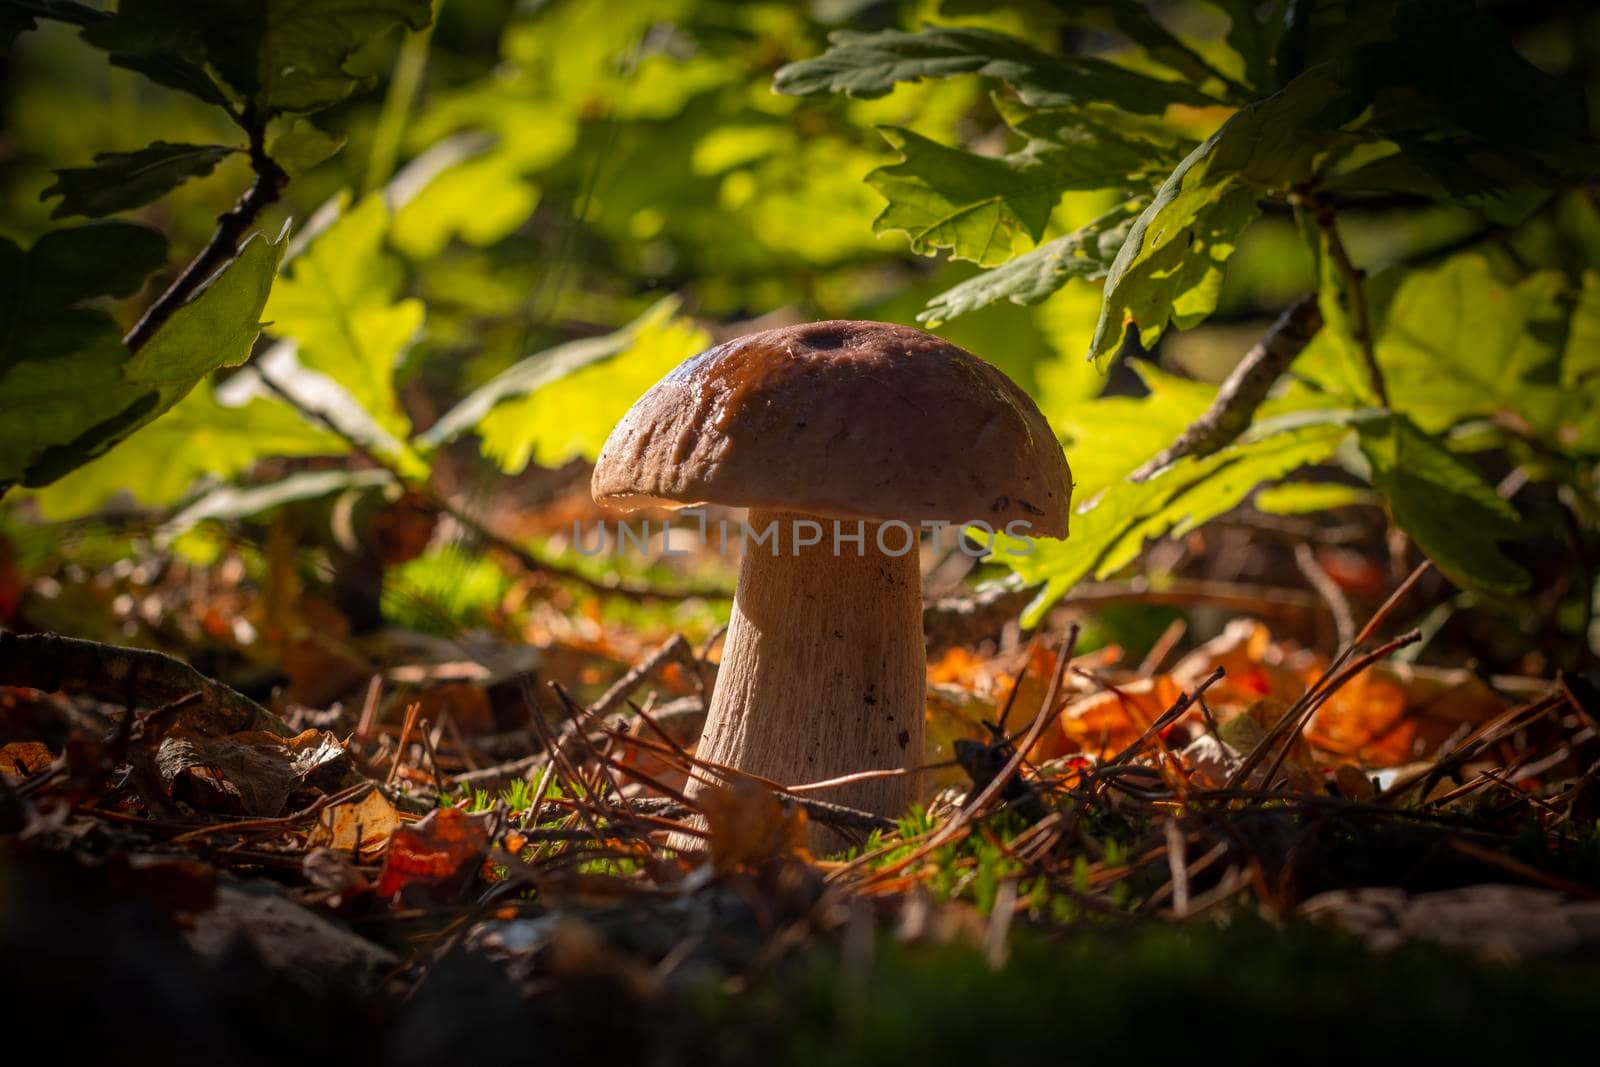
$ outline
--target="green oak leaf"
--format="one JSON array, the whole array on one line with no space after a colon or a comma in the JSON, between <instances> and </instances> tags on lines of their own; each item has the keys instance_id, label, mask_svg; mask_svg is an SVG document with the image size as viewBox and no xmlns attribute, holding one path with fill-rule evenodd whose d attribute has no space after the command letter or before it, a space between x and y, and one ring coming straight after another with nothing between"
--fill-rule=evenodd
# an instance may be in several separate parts
<instances>
[{"instance_id":1,"label":"green oak leaf","mask_svg":"<svg viewBox=\"0 0 1600 1067\"><path fill-rule=\"evenodd\" d=\"M1334 72L1321 66L1303 74L1282 91L1238 112L1179 164L1132 227L1108 275L1101 319L1091 344L1091 357L1101 361L1117 351L1130 324L1138 327L1143 344L1152 345L1169 321L1182 330L1202 321L1214 310L1225 266L1244 227L1259 214L1258 196L1283 191L1310 177L1313 165L1327 151L1350 142L1338 129L1351 107Z\"/></svg>"},{"instance_id":2,"label":"green oak leaf","mask_svg":"<svg viewBox=\"0 0 1600 1067\"><path fill-rule=\"evenodd\" d=\"M1454 256L1436 269L1407 272L1388 300L1377 342L1377 355L1395 408L1408 414L1425 432L1438 433L1464 419L1510 410L1531 417L1556 387L1566 312L1561 299L1567 283L1558 271L1539 271L1513 284L1499 281L1481 253Z\"/></svg>"},{"instance_id":3,"label":"green oak leaf","mask_svg":"<svg viewBox=\"0 0 1600 1067\"><path fill-rule=\"evenodd\" d=\"M409 423L399 406L394 381L396 369L421 332L424 314L421 301L402 298L403 268L386 244L392 217L381 190L346 208L289 263L275 285L265 312L275 335L295 342L299 364L333 378L394 438L403 442L409 435Z\"/></svg>"},{"instance_id":4,"label":"green oak leaf","mask_svg":"<svg viewBox=\"0 0 1600 1067\"><path fill-rule=\"evenodd\" d=\"M1071 233L1058 237L993 269L977 275L932 298L917 318L935 325L1002 300L1026 306L1044 301L1074 277L1093 281L1105 277L1116 254L1124 242L1142 202L1132 200L1095 219Z\"/></svg>"},{"instance_id":5,"label":"green oak leaf","mask_svg":"<svg viewBox=\"0 0 1600 1067\"><path fill-rule=\"evenodd\" d=\"M1081 580L1106 577L1133 561L1149 540L1164 536L1178 536L1241 504L1261 483L1279 479L1298 469L1328 460L1351 434L1350 421L1293 417L1315 414L1320 398L1307 388L1269 398L1257 414L1253 433L1205 459L1183 458L1141 484L1126 480L1136 468L1170 443L1215 400L1216 386L1180 378L1141 361L1132 365L1151 392L1145 397L1113 396L1072 404L1051 412L1053 425L1067 440L1066 450L1074 478L1072 532L1067 541L1037 540L1026 546L1002 539L994 559L1011 567L1025 582L1045 584L1023 617L1031 624Z\"/></svg>"},{"instance_id":6,"label":"green oak leaf","mask_svg":"<svg viewBox=\"0 0 1600 1067\"><path fill-rule=\"evenodd\" d=\"M939 249L949 249L953 258L971 260L987 267L1004 261L1039 238L1065 188L1056 169L1031 149L1004 158L990 158L946 147L906 129L880 126L880 134L902 154L899 162L875 169L865 178L889 203L874 221L874 232L906 232L914 251L930 255Z\"/></svg>"},{"instance_id":7,"label":"green oak leaf","mask_svg":"<svg viewBox=\"0 0 1600 1067\"><path fill-rule=\"evenodd\" d=\"M1211 4L1227 13L1230 23L1226 38L1227 45L1240 56L1244 70L1244 80L1260 94L1271 93L1279 87L1276 65L1278 46L1296 6L1289 0L1208 0Z\"/></svg>"},{"instance_id":8,"label":"green oak leaf","mask_svg":"<svg viewBox=\"0 0 1600 1067\"><path fill-rule=\"evenodd\" d=\"M1116 28L1145 50L1150 57L1197 86L1214 79L1222 84L1230 99L1247 100L1252 96L1248 89L1216 68L1204 57L1155 18L1145 0L1092 0L1084 6L1102 8L1107 12Z\"/></svg>"},{"instance_id":9,"label":"green oak leaf","mask_svg":"<svg viewBox=\"0 0 1600 1067\"><path fill-rule=\"evenodd\" d=\"M174 406L211 370L246 359L259 328L259 317L282 247L257 236L188 303L167 319L135 356L129 353L113 320L101 310L72 304L105 292L129 291L154 260L152 244L128 223L102 223L47 235L26 254L9 242L0 242L0 290L12 297L0 306L0 485L44 486L97 457ZM144 246L143 262L117 260L82 271L88 240L100 235L106 251Z\"/></svg>"},{"instance_id":10,"label":"green oak leaf","mask_svg":"<svg viewBox=\"0 0 1600 1067\"><path fill-rule=\"evenodd\" d=\"M1014 99L997 93L990 98L1006 124L1042 152L1057 148L1048 161L1062 173L1064 183L1075 189L1091 190L1124 185L1153 185L1163 178L1197 146L1195 141L1173 134L1159 119L1136 115L1100 105L1086 105L1068 109L1027 107Z\"/></svg>"},{"instance_id":11,"label":"green oak leaf","mask_svg":"<svg viewBox=\"0 0 1600 1067\"><path fill-rule=\"evenodd\" d=\"M1584 385L1593 385L1600 380L1600 271L1588 270L1583 273L1581 289L1571 319L1561 367L1561 384L1568 388Z\"/></svg>"},{"instance_id":12,"label":"green oak leaf","mask_svg":"<svg viewBox=\"0 0 1600 1067\"><path fill-rule=\"evenodd\" d=\"M161 399L157 390L128 383L122 374L127 355L115 323L102 313L68 308L29 321L25 348L9 353L0 374L0 484L45 485L102 452L156 411Z\"/></svg>"},{"instance_id":13,"label":"green oak leaf","mask_svg":"<svg viewBox=\"0 0 1600 1067\"><path fill-rule=\"evenodd\" d=\"M626 345L611 355L582 362L553 380L543 379L536 363L525 367L528 373L517 380L529 391L500 400L477 425L484 453L508 473L520 472L530 461L554 468L576 457L594 459L611 430L636 399L676 365L710 345L710 335L691 320L673 315L673 305L662 303L629 328Z\"/></svg>"},{"instance_id":14,"label":"green oak leaf","mask_svg":"<svg viewBox=\"0 0 1600 1067\"><path fill-rule=\"evenodd\" d=\"M365 81L345 68L350 57L375 38L400 26L421 30L432 18L432 0L207 0L122 0L116 15L88 26L82 33L87 42L110 51L144 58L177 59L213 70L261 115L314 111L341 101Z\"/></svg>"},{"instance_id":15,"label":"green oak leaf","mask_svg":"<svg viewBox=\"0 0 1600 1067\"><path fill-rule=\"evenodd\" d=\"M154 542L162 548L204 521L226 522L247 518L293 502L327 496L353 489L380 488L396 485L393 473L382 468L362 470L309 470L296 472L271 483L243 487L224 483L208 489L161 525ZM310 440L298 427L287 427L294 437L288 441L270 431L270 420L294 412L259 397L232 413L250 447L230 457L230 461L190 473L195 478L208 474L223 477L249 469L261 445L289 445L288 453L273 447L270 455L294 454ZM204 410L197 404L194 411L175 410L173 418L204 434L210 417L228 410L215 406ZM333 452L340 451L340 441L325 434ZM319 433L301 422L311 438ZM203 396L199 390L191 398Z\"/></svg>"},{"instance_id":16,"label":"green oak leaf","mask_svg":"<svg viewBox=\"0 0 1600 1067\"><path fill-rule=\"evenodd\" d=\"M1592 366L1596 335L1582 289L1574 302L1566 276L1554 271L1536 271L1512 282L1500 279L1483 253L1465 251L1432 268L1381 272L1367 281L1367 297L1375 325L1375 354L1387 384L1393 409L1406 415L1428 434L1442 434L1464 424L1491 421L1564 452L1589 453L1600 440L1599 390L1583 383L1585 360ZM1327 302L1324 328L1296 361L1293 372L1345 403L1370 403L1370 385L1347 317L1337 302Z\"/></svg>"},{"instance_id":17,"label":"green oak leaf","mask_svg":"<svg viewBox=\"0 0 1600 1067\"><path fill-rule=\"evenodd\" d=\"M1024 625L1033 625L1053 603L1086 577L1106 578L1135 560L1148 541L1165 536L1180 536L1241 504L1263 482L1276 480L1304 467L1327 461L1350 434L1347 426L1321 423L1238 442L1202 459L1185 457L1145 482L1117 481L1093 498L1087 510L1074 514L1070 541L1033 541L1031 554L1013 558L1003 545L996 558L1010 565L1026 582L1045 584L1024 615Z\"/></svg>"},{"instance_id":18,"label":"green oak leaf","mask_svg":"<svg viewBox=\"0 0 1600 1067\"><path fill-rule=\"evenodd\" d=\"M55 183L41 193L40 200L60 195L61 200L52 213L53 218L74 215L99 217L139 207L159 198L189 179L209 174L220 161L238 150L227 146L180 144L158 141L134 152L98 153L91 167L57 169Z\"/></svg>"},{"instance_id":19,"label":"green oak leaf","mask_svg":"<svg viewBox=\"0 0 1600 1067\"><path fill-rule=\"evenodd\" d=\"M608 334L568 342L526 357L472 391L418 438L418 443L427 447L436 448L475 430L498 405L529 395L598 361L609 359L629 349L645 330L658 330L673 319L682 306L678 297L667 297L653 305L635 320Z\"/></svg>"},{"instance_id":20,"label":"green oak leaf","mask_svg":"<svg viewBox=\"0 0 1600 1067\"><path fill-rule=\"evenodd\" d=\"M1385 418L1363 421L1359 426L1360 448L1371 464L1373 485L1383 497L1394 522L1411 536L1440 572L1464 589L1495 595L1512 594L1528 587L1528 573L1502 553L1499 542L1516 536L1521 517L1480 475L1400 413Z\"/></svg>"},{"instance_id":21,"label":"green oak leaf","mask_svg":"<svg viewBox=\"0 0 1600 1067\"><path fill-rule=\"evenodd\" d=\"M273 242L258 233L247 240L233 260L184 305L175 311L128 362L125 373L130 381L169 387L186 383L185 390L216 369L241 365L249 356L262 327L261 319L283 251L282 241Z\"/></svg>"},{"instance_id":22,"label":"green oak leaf","mask_svg":"<svg viewBox=\"0 0 1600 1067\"><path fill-rule=\"evenodd\" d=\"M301 175L335 155L343 148L347 139L344 135L325 132L306 120L295 118L288 128L272 140L267 151L268 156L292 177Z\"/></svg>"},{"instance_id":23,"label":"green oak leaf","mask_svg":"<svg viewBox=\"0 0 1600 1067\"><path fill-rule=\"evenodd\" d=\"M115 450L32 494L44 518L56 522L95 512L121 491L145 506L156 507L178 503L200 477L229 478L244 474L262 458L319 455L342 455L350 449L343 440L310 424L286 403L258 396L239 406L220 404L210 385L202 384L138 434L136 447Z\"/></svg>"},{"instance_id":24,"label":"green oak leaf","mask_svg":"<svg viewBox=\"0 0 1600 1067\"><path fill-rule=\"evenodd\" d=\"M1184 84L1156 79L1096 58L1051 55L1007 34L977 28L929 27L915 33L893 30L865 33L842 31L832 34L825 54L780 68L774 80L775 91L796 96L832 92L867 98L887 95L898 82L973 74L1000 79L1013 86L1026 104L1036 107L1068 107L1087 102L1104 102L1139 114L1159 114L1174 103L1205 107L1217 101Z\"/></svg>"},{"instance_id":25,"label":"green oak leaf","mask_svg":"<svg viewBox=\"0 0 1600 1067\"><path fill-rule=\"evenodd\" d=\"M145 226L119 220L108 220L55 229L38 238L28 254L28 278L26 295L19 298L38 308L64 307L99 296L126 297L140 290L149 274L167 263L167 240L157 231Z\"/></svg>"},{"instance_id":26,"label":"green oak leaf","mask_svg":"<svg viewBox=\"0 0 1600 1067\"><path fill-rule=\"evenodd\" d=\"M109 57L112 64L140 73L160 85L190 94L210 104L228 107L229 101L202 67L174 55L136 55L114 51ZM80 27L97 25L114 17L113 13L68 0L0 0L0 47L7 47L17 34L37 27L36 18L49 19Z\"/></svg>"},{"instance_id":27,"label":"green oak leaf","mask_svg":"<svg viewBox=\"0 0 1600 1067\"><path fill-rule=\"evenodd\" d=\"M1324 481L1295 481L1264 488L1255 494L1253 504L1261 512L1279 515L1297 515L1324 512L1334 508L1377 504L1378 500L1371 489L1360 486Z\"/></svg>"}]
</instances>

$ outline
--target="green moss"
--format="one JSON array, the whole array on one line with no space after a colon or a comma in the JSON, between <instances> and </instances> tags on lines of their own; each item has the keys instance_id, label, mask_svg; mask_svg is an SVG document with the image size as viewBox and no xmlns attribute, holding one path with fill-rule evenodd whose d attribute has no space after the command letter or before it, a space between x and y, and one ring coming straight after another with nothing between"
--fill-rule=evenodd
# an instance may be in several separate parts
<instances>
[{"instance_id":1,"label":"green moss","mask_svg":"<svg viewBox=\"0 0 1600 1067\"><path fill-rule=\"evenodd\" d=\"M868 970L851 970L832 952L816 952L738 997L699 997L706 1021L717 1029L721 1063L813 1064L1090 1062L1290 1061L1306 1056L1364 1059L1426 1049L1430 1062L1532 1062L1532 1056L1562 1049L1591 1029L1599 998L1595 967L1537 961L1517 967L1479 963L1442 950L1417 945L1378 957L1343 935L1298 923L1280 930L1254 918L1223 926L1150 927L1050 937L1027 933L1016 939L1009 964L996 973L970 948L917 949L882 941Z\"/></svg>"}]
</instances>

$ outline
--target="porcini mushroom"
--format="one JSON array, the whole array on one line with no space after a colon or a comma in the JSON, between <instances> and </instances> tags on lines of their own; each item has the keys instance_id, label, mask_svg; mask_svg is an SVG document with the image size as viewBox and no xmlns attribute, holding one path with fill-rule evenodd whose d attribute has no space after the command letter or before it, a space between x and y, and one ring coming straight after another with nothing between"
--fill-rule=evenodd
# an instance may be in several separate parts
<instances>
[{"instance_id":1,"label":"porcini mushroom","mask_svg":"<svg viewBox=\"0 0 1600 1067\"><path fill-rule=\"evenodd\" d=\"M791 786L874 769L912 767L922 762L926 675L918 546L927 529L976 522L1020 536L1066 537L1071 483L1062 448L1031 398L995 368L954 344L917 329L866 321L826 321L765 331L724 343L683 362L647 392L617 424L600 452L591 482L595 501L623 510L708 503L749 508L748 532L721 663L697 754L702 758ZM871 778L827 791L820 798L897 818L920 796L917 780L907 775ZM813 831L813 846L836 843L830 835Z\"/></svg>"}]
</instances>

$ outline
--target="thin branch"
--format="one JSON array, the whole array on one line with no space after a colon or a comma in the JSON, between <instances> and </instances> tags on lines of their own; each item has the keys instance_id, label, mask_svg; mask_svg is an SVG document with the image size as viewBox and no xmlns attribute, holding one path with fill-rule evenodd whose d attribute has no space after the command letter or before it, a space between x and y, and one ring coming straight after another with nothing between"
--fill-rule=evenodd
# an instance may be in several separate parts
<instances>
[{"instance_id":1,"label":"thin branch","mask_svg":"<svg viewBox=\"0 0 1600 1067\"><path fill-rule=\"evenodd\" d=\"M233 207L218 218L218 226L205 246L172 283L149 307L124 337L124 343L132 352L140 349L180 307L187 303L210 277L236 254L239 242L266 207L277 200L288 180L286 172L267 155L264 144L265 126L251 108L247 108L239 123L249 132L249 155L255 175L254 181Z\"/></svg>"},{"instance_id":2,"label":"thin branch","mask_svg":"<svg viewBox=\"0 0 1600 1067\"><path fill-rule=\"evenodd\" d=\"M1323 600L1334 622L1338 645L1342 647L1350 644L1354 638L1355 626L1349 603L1341 588L1321 565L1309 545L1302 542L1295 545L1294 553L1297 566L1308 582Z\"/></svg>"},{"instance_id":3,"label":"thin branch","mask_svg":"<svg viewBox=\"0 0 1600 1067\"><path fill-rule=\"evenodd\" d=\"M1314 295L1305 295L1290 306L1248 352L1224 382L1211 406L1184 431L1176 441L1132 473L1130 480L1141 483L1185 456L1207 457L1231 443L1249 427L1253 417L1273 385L1322 327L1322 315Z\"/></svg>"}]
</instances>

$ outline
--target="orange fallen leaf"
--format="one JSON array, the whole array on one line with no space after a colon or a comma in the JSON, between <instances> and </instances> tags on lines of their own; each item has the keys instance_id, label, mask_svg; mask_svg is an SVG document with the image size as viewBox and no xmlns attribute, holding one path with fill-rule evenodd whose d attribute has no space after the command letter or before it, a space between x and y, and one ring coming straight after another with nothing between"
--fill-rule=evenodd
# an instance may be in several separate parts
<instances>
[{"instance_id":1,"label":"orange fallen leaf","mask_svg":"<svg viewBox=\"0 0 1600 1067\"><path fill-rule=\"evenodd\" d=\"M28 777L42 772L52 765L54 758L47 747L38 742L27 741L9 743L0 748L0 773L18 777Z\"/></svg>"},{"instance_id":2,"label":"orange fallen leaf","mask_svg":"<svg viewBox=\"0 0 1600 1067\"><path fill-rule=\"evenodd\" d=\"M1029 753L1029 758L1035 762L1078 752L1098 754L1116 751L1132 743L1176 700L1179 691L1169 676L1136 680L1070 702L1052 728L1045 731Z\"/></svg>"},{"instance_id":3,"label":"orange fallen leaf","mask_svg":"<svg viewBox=\"0 0 1600 1067\"><path fill-rule=\"evenodd\" d=\"M489 849L490 842L487 820L481 816L473 816L455 808L444 808L435 811L411 826L402 826L392 834L376 890L380 896L391 897L403 893L410 899L443 901L452 898L473 874Z\"/></svg>"}]
</instances>

